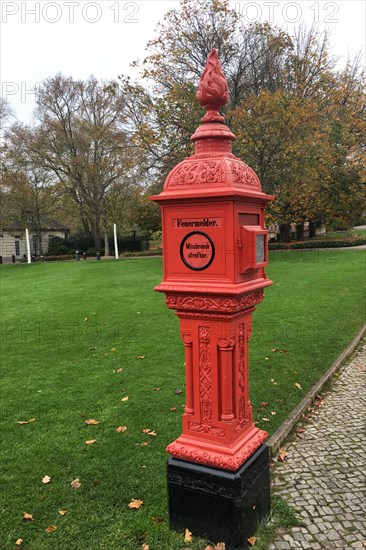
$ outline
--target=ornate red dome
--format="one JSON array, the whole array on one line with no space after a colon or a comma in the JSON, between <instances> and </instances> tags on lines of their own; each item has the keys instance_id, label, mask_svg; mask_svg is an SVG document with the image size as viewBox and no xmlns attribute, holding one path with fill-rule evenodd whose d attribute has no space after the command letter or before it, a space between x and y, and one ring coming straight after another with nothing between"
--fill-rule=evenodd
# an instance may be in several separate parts
<instances>
[{"instance_id":1,"label":"ornate red dome","mask_svg":"<svg viewBox=\"0 0 366 550\"><path fill-rule=\"evenodd\" d=\"M176 198L183 198L188 195L192 197L209 197L212 193L216 196L243 196L263 197L260 181L255 173L251 168L232 153L232 143L236 138L225 123L224 116L218 111L228 102L229 96L228 85L215 49L211 49L207 63L200 80L197 95L198 102L206 109L206 113L195 133L190 137L195 146L195 152L180 163L169 173L165 181L163 193L153 199L162 200Z\"/></svg>"}]
</instances>

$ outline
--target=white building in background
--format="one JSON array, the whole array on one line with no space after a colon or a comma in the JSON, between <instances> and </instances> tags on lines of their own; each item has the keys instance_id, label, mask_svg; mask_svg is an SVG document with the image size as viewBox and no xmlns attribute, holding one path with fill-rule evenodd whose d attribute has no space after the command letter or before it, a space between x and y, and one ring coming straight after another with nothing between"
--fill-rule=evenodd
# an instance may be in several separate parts
<instances>
[{"instance_id":1,"label":"white building in background","mask_svg":"<svg viewBox=\"0 0 366 550\"><path fill-rule=\"evenodd\" d=\"M27 254L27 250L25 234L25 229L0 229L0 255L3 259L4 262L11 261L13 255L17 260L21 260ZM62 228L52 228L50 229L42 229L42 253L47 255L50 240L54 237L65 239L69 230ZM30 226L29 232L31 255L40 256L40 247L39 238L32 228Z\"/></svg>"}]
</instances>

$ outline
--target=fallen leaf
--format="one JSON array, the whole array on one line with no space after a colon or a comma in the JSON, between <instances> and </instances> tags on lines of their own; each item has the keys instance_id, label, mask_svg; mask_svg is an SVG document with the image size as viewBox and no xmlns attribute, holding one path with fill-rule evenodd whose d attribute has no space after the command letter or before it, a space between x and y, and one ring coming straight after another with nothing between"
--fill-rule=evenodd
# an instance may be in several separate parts
<instances>
[{"instance_id":1,"label":"fallen leaf","mask_svg":"<svg viewBox=\"0 0 366 550\"><path fill-rule=\"evenodd\" d=\"M25 512L23 512L23 514L22 518L25 520L29 521L33 521L33 515Z\"/></svg>"},{"instance_id":2,"label":"fallen leaf","mask_svg":"<svg viewBox=\"0 0 366 550\"><path fill-rule=\"evenodd\" d=\"M73 480L70 484L73 489L79 489L81 485L80 480L81 479L77 478Z\"/></svg>"},{"instance_id":3,"label":"fallen leaf","mask_svg":"<svg viewBox=\"0 0 366 550\"><path fill-rule=\"evenodd\" d=\"M84 421L84 423L87 425L96 425L100 423L97 420L93 419L89 419Z\"/></svg>"},{"instance_id":4,"label":"fallen leaf","mask_svg":"<svg viewBox=\"0 0 366 550\"><path fill-rule=\"evenodd\" d=\"M163 517L157 516L158 517L153 517L152 519L155 524L159 524L163 523L164 519Z\"/></svg>"},{"instance_id":5,"label":"fallen leaf","mask_svg":"<svg viewBox=\"0 0 366 550\"><path fill-rule=\"evenodd\" d=\"M277 348L274 348L273 347L272 352L276 352L277 350Z\"/></svg>"},{"instance_id":6,"label":"fallen leaf","mask_svg":"<svg viewBox=\"0 0 366 550\"><path fill-rule=\"evenodd\" d=\"M282 354L288 354L289 352L288 351L284 349L280 349L279 352Z\"/></svg>"},{"instance_id":7,"label":"fallen leaf","mask_svg":"<svg viewBox=\"0 0 366 550\"><path fill-rule=\"evenodd\" d=\"M112 348L111 351L112 352L116 351L118 349L116 348Z\"/></svg>"},{"instance_id":8,"label":"fallen leaf","mask_svg":"<svg viewBox=\"0 0 366 550\"><path fill-rule=\"evenodd\" d=\"M67 512L67 510L59 510L59 514L62 516L65 516Z\"/></svg>"},{"instance_id":9,"label":"fallen leaf","mask_svg":"<svg viewBox=\"0 0 366 550\"><path fill-rule=\"evenodd\" d=\"M276 413L275 411L271 411L271 415L273 416L277 414Z\"/></svg>"},{"instance_id":10,"label":"fallen leaf","mask_svg":"<svg viewBox=\"0 0 366 550\"><path fill-rule=\"evenodd\" d=\"M18 538L15 543L18 547L19 546L22 544L23 540L22 538Z\"/></svg>"},{"instance_id":11,"label":"fallen leaf","mask_svg":"<svg viewBox=\"0 0 366 550\"><path fill-rule=\"evenodd\" d=\"M284 462L287 456L288 456L288 452L287 452L283 449L279 449L279 454L277 458L277 461Z\"/></svg>"},{"instance_id":12,"label":"fallen leaf","mask_svg":"<svg viewBox=\"0 0 366 550\"><path fill-rule=\"evenodd\" d=\"M304 439L304 437L305 437L303 433L296 433L296 436L300 439Z\"/></svg>"},{"instance_id":13,"label":"fallen leaf","mask_svg":"<svg viewBox=\"0 0 366 550\"><path fill-rule=\"evenodd\" d=\"M271 379L271 381L274 385L278 385L278 383L273 379Z\"/></svg>"},{"instance_id":14,"label":"fallen leaf","mask_svg":"<svg viewBox=\"0 0 366 550\"><path fill-rule=\"evenodd\" d=\"M116 432L121 433L125 432L127 430L127 426L119 426L118 428L117 426Z\"/></svg>"},{"instance_id":15,"label":"fallen leaf","mask_svg":"<svg viewBox=\"0 0 366 550\"><path fill-rule=\"evenodd\" d=\"M93 479L95 480L91 480L93 481L91 482L93 486L96 486L100 484L101 482L101 481L97 479Z\"/></svg>"},{"instance_id":16,"label":"fallen leaf","mask_svg":"<svg viewBox=\"0 0 366 550\"><path fill-rule=\"evenodd\" d=\"M143 505L143 501L138 499L133 499L128 505L129 508L132 509L138 509Z\"/></svg>"},{"instance_id":17,"label":"fallen leaf","mask_svg":"<svg viewBox=\"0 0 366 550\"><path fill-rule=\"evenodd\" d=\"M50 482L51 481L51 477L47 475L42 478L42 483L46 484Z\"/></svg>"},{"instance_id":18,"label":"fallen leaf","mask_svg":"<svg viewBox=\"0 0 366 550\"><path fill-rule=\"evenodd\" d=\"M254 546L256 543L257 538L253 536L253 537L248 538L247 541L248 542L250 546Z\"/></svg>"},{"instance_id":19,"label":"fallen leaf","mask_svg":"<svg viewBox=\"0 0 366 550\"><path fill-rule=\"evenodd\" d=\"M270 419L265 417L263 417L262 420L266 422L270 421Z\"/></svg>"},{"instance_id":20,"label":"fallen leaf","mask_svg":"<svg viewBox=\"0 0 366 550\"><path fill-rule=\"evenodd\" d=\"M57 530L57 526L55 525L51 525L45 529L45 532L50 533L51 533Z\"/></svg>"},{"instance_id":21,"label":"fallen leaf","mask_svg":"<svg viewBox=\"0 0 366 550\"><path fill-rule=\"evenodd\" d=\"M175 395L176 393L178 395L183 393L183 390L181 389L176 389L175 391Z\"/></svg>"},{"instance_id":22,"label":"fallen leaf","mask_svg":"<svg viewBox=\"0 0 366 550\"><path fill-rule=\"evenodd\" d=\"M134 358L139 359L143 359L146 357L143 355L138 355Z\"/></svg>"},{"instance_id":23,"label":"fallen leaf","mask_svg":"<svg viewBox=\"0 0 366 550\"><path fill-rule=\"evenodd\" d=\"M91 350L95 350L98 348L94 347L90 347L87 349Z\"/></svg>"},{"instance_id":24,"label":"fallen leaf","mask_svg":"<svg viewBox=\"0 0 366 550\"><path fill-rule=\"evenodd\" d=\"M121 369L120 367L118 370L117 368L117 373L122 373L123 371L122 367Z\"/></svg>"},{"instance_id":25,"label":"fallen leaf","mask_svg":"<svg viewBox=\"0 0 366 550\"><path fill-rule=\"evenodd\" d=\"M216 550L225 550L225 544L224 542L220 542L216 544L215 549Z\"/></svg>"},{"instance_id":26,"label":"fallen leaf","mask_svg":"<svg viewBox=\"0 0 366 550\"><path fill-rule=\"evenodd\" d=\"M302 387L299 383L295 383L294 386L299 389L302 389Z\"/></svg>"},{"instance_id":27,"label":"fallen leaf","mask_svg":"<svg viewBox=\"0 0 366 550\"><path fill-rule=\"evenodd\" d=\"M36 419L34 418L32 418L27 421L18 421L18 424L25 425L23 424L28 424L36 421Z\"/></svg>"},{"instance_id":28,"label":"fallen leaf","mask_svg":"<svg viewBox=\"0 0 366 550\"><path fill-rule=\"evenodd\" d=\"M297 433L302 433L306 431L305 428L299 427L297 427L296 430Z\"/></svg>"},{"instance_id":29,"label":"fallen leaf","mask_svg":"<svg viewBox=\"0 0 366 550\"><path fill-rule=\"evenodd\" d=\"M93 444L98 440L94 439L93 440L89 440L85 441L86 446L87 445L91 445Z\"/></svg>"},{"instance_id":30,"label":"fallen leaf","mask_svg":"<svg viewBox=\"0 0 366 550\"><path fill-rule=\"evenodd\" d=\"M190 530L186 528L185 531L184 541L187 543L191 542L192 540L192 532L188 531Z\"/></svg>"},{"instance_id":31,"label":"fallen leaf","mask_svg":"<svg viewBox=\"0 0 366 550\"><path fill-rule=\"evenodd\" d=\"M143 429L143 433L144 433L151 436L156 436L159 435L155 432L149 429Z\"/></svg>"},{"instance_id":32,"label":"fallen leaf","mask_svg":"<svg viewBox=\"0 0 366 550\"><path fill-rule=\"evenodd\" d=\"M174 412L177 411L177 407L170 407L169 410L170 412Z\"/></svg>"},{"instance_id":33,"label":"fallen leaf","mask_svg":"<svg viewBox=\"0 0 366 550\"><path fill-rule=\"evenodd\" d=\"M84 322L88 321L88 317L85 317L84 320Z\"/></svg>"},{"instance_id":34,"label":"fallen leaf","mask_svg":"<svg viewBox=\"0 0 366 550\"><path fill-rule=\"evenodd\" d=\"M129 397L127 395L125 398L124 396L121 400L121 402L124 402L128 401Z\"/></svg>"},{"instance_id":35,"label":"fallen leaf","mask_svg":"<svg viewBox=\"0 0 366 550\"><path fill-rule=\"evenodd\" d=\"M322 399L315 399L313 403L314 406L318 407L322 407L324 403L324 400Z\"/></svg>"},{"instance_id":36,"label":"fallen leaf","mask_svg":"<svg viewBox=\"0 0 366 550\"><path fill-rule=\"evenodd\" d=\"M160 391L160 388L153 388L154 391Z\"/></svg>"},{"instance_id":37,"label":"fallen leaf","mask_svg":"<svg viewBox=\"0 0 366 550\"><path fill-rule=\"evenodd\" d=\"M142 550L149 550L149 546L147 544L143 544L142 546Z\"/></svg>"}]
</instances>

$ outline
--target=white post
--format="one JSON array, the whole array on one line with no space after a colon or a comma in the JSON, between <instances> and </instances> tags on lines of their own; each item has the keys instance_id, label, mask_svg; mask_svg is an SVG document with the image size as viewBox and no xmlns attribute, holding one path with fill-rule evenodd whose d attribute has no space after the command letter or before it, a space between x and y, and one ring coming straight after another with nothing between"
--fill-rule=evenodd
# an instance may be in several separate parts
<instances>
[{"instance_id":1,"label":"white post","mask_svg":"<svg viewBox=\"0 0 366 550\"><path fill-rule=\"evenodd\" d=\"M114 239L115 255L115 259L117 260L119 255L118 252L117 234L117 230L115 222L114 224Z\"/></svg>"},{"instance_id":2,"label":"white post","mask_svg":"<svg viewBox=\"0 0 366 550\"><path fill-rule=\"evenodd\" d=\"M29 232L27 228L26 229L26 239L27 257L27 263L30 264L31 262L31 254L30 247Z\"/></svg>"}]
</instances>

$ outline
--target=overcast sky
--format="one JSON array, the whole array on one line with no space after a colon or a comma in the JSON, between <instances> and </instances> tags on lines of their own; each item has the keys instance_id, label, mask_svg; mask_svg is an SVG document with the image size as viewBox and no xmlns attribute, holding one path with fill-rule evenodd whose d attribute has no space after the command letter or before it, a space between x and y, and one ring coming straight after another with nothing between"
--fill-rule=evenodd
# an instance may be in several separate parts
<instances>
[{"instance_id":1,"label":"overcast sky","mask_svg":"<svg viewBox=\"0 0 366 550\"><path fill-rule=\"evenodd\" d=\"M34 95L31 91L37 83L61 71L65 75L85 79L92 74L101 79L114 79L120 74L136 75L130 67L131 62L146 55L145 49L147 41L154 37L154 28L168 10L179 6L178 0L96 0L43 0L37 1L1 0L1 95L8 100L19 119L25 122L31 121L34 104ZM303 21L309 26L315 21L322 28L329 28L332 32L333 52L342 59L364 49L366 28L365 2L361 0L341 0L331 1L300 0L294 1L280 0L254 1L241 0L230 2L231 6L242 13L248 22L267 20L289 30Z\"/></svg>"}]
</instances>

